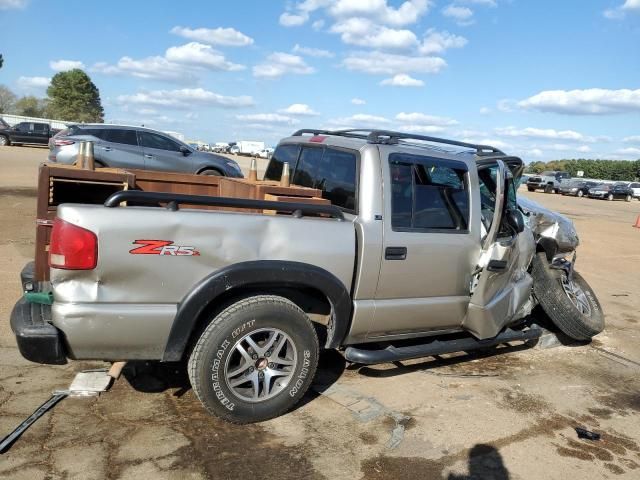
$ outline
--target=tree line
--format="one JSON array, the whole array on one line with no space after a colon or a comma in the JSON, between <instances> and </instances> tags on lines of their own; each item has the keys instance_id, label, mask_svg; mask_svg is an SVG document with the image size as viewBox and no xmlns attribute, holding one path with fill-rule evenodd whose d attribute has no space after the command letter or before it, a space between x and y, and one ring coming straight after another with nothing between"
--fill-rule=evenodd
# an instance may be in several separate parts
<instances>
[{"instance_id":1,"label":"tree line","mask_svg":"<svg viewBox=\"0 0 640 480\"><path fill-rule=\"evenodd\" d=\"M6 86L0 85L0 114L12 114L32 117L47 118L72 122L95 123L100 123L104 121L104 113L98 89L87 74L82 69L75 69L64 72L60 72L53 76L47 90L47 97L41 98L31 95L19 97Z\"/></svg>"},{"instance_id":2,"label":"tree line","mask_svg":"<svg viewBox=\"0 0 640 480\"><path fill-rule=\"evenodd\" d=\"M633 181L640 177L640 159L634 161L620 160L592 159L564 159L547 162L533 162L527 166L526 173L540 173L544 171L566 171L570 173L572 177L576 177L578 171L583 171L584 178L593 178L606 180L623 181Z\"/></svg>"}]
</instances>

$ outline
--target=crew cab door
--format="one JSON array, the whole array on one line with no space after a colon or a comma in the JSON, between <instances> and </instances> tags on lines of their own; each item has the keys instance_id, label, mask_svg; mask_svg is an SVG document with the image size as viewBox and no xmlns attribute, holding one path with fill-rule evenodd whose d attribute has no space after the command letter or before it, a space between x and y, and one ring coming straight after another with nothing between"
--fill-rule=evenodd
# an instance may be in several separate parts
<instances>
[{"instance_id":1,"label":"crew cab door","mask_svg":"<svg viewBox=\"0 0 640 480\"><path fill-rule=\"evenodd\" d=\"M472 273L480 252L479 222L471 222L471 180L467 162L431 157L420 149L401 151L396 147L379 146L384 189L383 249L375 300L375 312L367 336L368 341L379 337L400 338L459 329L465 317L469 300L469 287Z\"/></svg>"},{"instance_id":2,"label":"crew cab door","mask_svg":"<svg viewBox=\"0 0 640 480\"><path fill-rule=\"evenodd\" d=\"M33 126L32 136L30 141L33 143L42 144L47 144L49 139L49 135L50 129L48 124L42 123L34 123Z\"/></svg>"},{"instance_id":3,"label":"crew cab door","mask_svg":"<svg viewBox=\"0 0 640 480\"><path fill-rule=\"evenodd\" d=\"M145 169L152 170L183 172L191 172L191 158L183 153L180 148L180 144L165 136L150 132L144 131L139 131L138 134L143 151Z\"/></svg>"},{"instance_id":4,"label":"crew cab door","mask_svg":"<svg viewBox=\"0 0 640 480\"><path fill-rule=\"evenodd\" d=\"M482 249L471 281L469 306L463 327L479 338L489 338L498 334L502 328L515 318L523 317L522 312L530 308L530 295L533 282L527 270L535 250L535 243L532 232L524 223L524 218L518 209L516 198L516 182L511 173L501 160L482 162L478 168L478 175L482 228Z\"/></svg>"},{"instance_id":5,"label":"crew cab door","mask_svg":"<svg viewBox=\"0 0 640 480\"><path fill-rule=\"evenodd\" d=\"M21 122L16 125L12 128L11 135L11 141L15 143L30 143L32 128L33 130L33 124L26 122Z\"/></svg>"}]
</instances>

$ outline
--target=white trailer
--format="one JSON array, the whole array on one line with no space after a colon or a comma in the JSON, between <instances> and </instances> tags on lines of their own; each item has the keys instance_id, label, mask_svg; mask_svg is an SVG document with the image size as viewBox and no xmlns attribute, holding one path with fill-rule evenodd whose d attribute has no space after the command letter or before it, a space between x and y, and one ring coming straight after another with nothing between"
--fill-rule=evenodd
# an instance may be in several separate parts
<instances>
[{"instance_id":1,"label":"white trailer","mask_svg":"<svg viewBox=\"0 0 640 480\"><path fill-rule=\"evenodd\" d=\"M265 145L264 142L254 141L238 141L236 145L237 145L239 154L248 155L257 155L261 151L265 149Z\"/></svg>"}]
</instances>

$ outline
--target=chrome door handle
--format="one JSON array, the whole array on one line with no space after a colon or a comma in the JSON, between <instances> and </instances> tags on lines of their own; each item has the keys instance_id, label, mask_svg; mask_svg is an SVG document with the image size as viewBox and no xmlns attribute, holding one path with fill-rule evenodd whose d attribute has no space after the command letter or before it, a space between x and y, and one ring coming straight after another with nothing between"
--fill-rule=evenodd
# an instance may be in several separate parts
<instances>
[{"instance_id":1,"label":"chrome door handle","mask_svg":"<svg viewBox=\"0 0 640 480\"><path fill-rule=\"evenodd\" d=\"M147 154L145 154L144 157L149 159L153 159L154 158L153 155Z\"/></svg>"},{"instance_id":2,"label":"chrome door handle","mask_svg":"<svg viewBox=\"0 0 640 480\"><path fill-rule=\"evenodd\" d=\"M386 247L385 252L385 260L405 260L407 256L407 247Z\"/></svg>"},{"instance_id":3,"label":"chrome door handle","mask_svg":"<svg viewBox=\"0 0 640 480\"><path fill-rule=\"evenodd\" d=\"M102 147L103 150L108 152L113 150L112 149L111 147L110 147Z\"/></svg>"}]
</instances>

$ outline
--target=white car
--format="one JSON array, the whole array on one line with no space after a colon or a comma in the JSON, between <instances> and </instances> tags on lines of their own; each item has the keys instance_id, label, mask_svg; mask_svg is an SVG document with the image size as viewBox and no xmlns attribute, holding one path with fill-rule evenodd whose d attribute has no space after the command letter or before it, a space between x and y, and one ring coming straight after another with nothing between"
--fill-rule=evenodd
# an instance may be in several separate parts
<instances>
[{"instance_id":1,"label":"white car","mask_svg":"<svg viewBox=\"0 0 640 480\"><path fill-rule=\"evenodd\" d=\"M640 182L631 182L629 186L633 191L633 197L636 198L640 199Z\"/></svg>"},{"instance_id":2,"label":"white car","mask_svg":"<svg viewBox=\"0 0 640 480\"><path fill-rule=\"evenodd\" d=\"M273 153L273 149L271 148L267 148L257 152L256 156L260 158L268 159L271 158L271 157Z\"/></svg>"}]
</instances>

